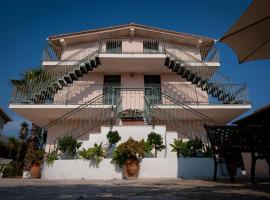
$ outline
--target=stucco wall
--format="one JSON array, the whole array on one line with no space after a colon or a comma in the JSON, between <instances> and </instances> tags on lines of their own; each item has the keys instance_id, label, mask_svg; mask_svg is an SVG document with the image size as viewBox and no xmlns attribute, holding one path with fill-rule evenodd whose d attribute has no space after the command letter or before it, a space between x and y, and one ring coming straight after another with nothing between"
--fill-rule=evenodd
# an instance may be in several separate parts
<instances>
[{"instance_id":1,"label":"stucco wall","mask_svg":"<svg viewBox=\"0 0 270 200\"><path fill-rule=\"evenodd\" d=\"M188 158L184 159L172 158L144 158L140 164L140 169L139 178L195 178L212 178L213 174L213 160L209 158ZM111 163L111 159L105 159L97 166L90 161L82 160L56 160L52 166L44 166L42 172L42 178L45 179L112 179L122 179L122 169L115 165ZM223 176L228 173L225 171L218 170L218 176Z\"/></svg>"},{"instance_id":2,"label":"stucco wall","mask_svg":"<svg viewBox=\"0 0 270 200\"><path fill-rule=\"evenodd\" d=\"M56 94L54 96L54 103L59 104L66 104L64 103L73 104L82 104L90 100L98 95L102 94L103 90L103 86L104 74L102 73L94 73L90 72L92 73L85 74L81 77L80 77L78 81L75 81L67 87L63 87L63 89L62 90L58 90Z\"/></svg>"},{"instance_id":3,"label":"stucco wall","mask_svg":"<svg viewBox=\"0 0 270 200\"><path fill-rule=\"evenodd\" d=\"M172 92L172 96L177 95L176 97L184 102L201 103L208 103L208 95L206 91L204 91L199 87L198 87L180 76L174 73L175 74L161 74L161 83L166 85L167 84L166 88L170 88L170 89Z\"/></svg>"}]
</instances>

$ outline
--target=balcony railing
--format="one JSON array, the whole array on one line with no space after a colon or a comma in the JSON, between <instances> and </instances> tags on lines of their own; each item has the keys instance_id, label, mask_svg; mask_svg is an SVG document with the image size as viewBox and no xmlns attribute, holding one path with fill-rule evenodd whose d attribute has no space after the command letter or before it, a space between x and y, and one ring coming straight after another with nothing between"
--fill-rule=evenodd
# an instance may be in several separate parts
<instances>
[{"instance_id":1,"label":"balcony railing","mask_svg":"<svg viewBox=\"0 0 270 200\"><path fill-rule=\"evenodd\" d=\"M164 48L180 53L178 49L183 49L187 52L203 62L219 62L219 56L217 48L214 46L205 48L205 47L200 48L183 46L173 44L164 40L157 39L137 38L112 38L108 39L102 39L98 42L91 43L92 47L96 49L101 49L101 53L108 54L164 54ZM90 45L90 44L85 44L83 45L72 46L68 47L54 46L49 45L44 48L43 52L42 61L60 61L67 58L68 56L77 52L77 56L72 58L75 61L80 60L83 56L79 52L83 49ZM195 61L190 59L190 57L185 57L187 62L191 61L189 62ZM174 48L177 46L179 48Z\"/></svg>"},{"instance_id":2,"label":"balcony railing","mask_svg":"<svg viewBox=\"0 0 270 200\"><path fill-rule=\"evenodd\" d=\"M137 94L136 92L144 90L143 95L147 96L148 99L155 104L161 104L166 105L166 100L160 96L164 94L183 103L188 104L205 104L203 105L212 104L224 104L228 103L233 104L245 104L249 103L247 88L245 84L230 84L218 85L223 88L233 97L234 101L227 102L227 98L226 100L222 95L216 94L216 96L222 96L219 98L214 98L205 91L195 85L191 84L154 84L150 85L146 85L142 88L132 90L132 93L126 94L126 98L137 98ZM47 98L47 96L41 96L39 101L33 102L31 100L35 94L30 91L32 90L24 91L24 87L14 87L11 99L11 104L53 104L80 105L85 103L111 89L114 88L114 93L108 93L104 95L103 100L98 103L101 104L111 104L112 101L120 98L123 93L119 93L119 88L123 88L123 86L114 84L89 84L91 83L81 84L78 83L74 84L69 84L61 90L58 90L51 98ZM39 85L38 88L46 87L43 85ZM52 94L46 94L49 96Z\"/></svg>"}]
</instances>

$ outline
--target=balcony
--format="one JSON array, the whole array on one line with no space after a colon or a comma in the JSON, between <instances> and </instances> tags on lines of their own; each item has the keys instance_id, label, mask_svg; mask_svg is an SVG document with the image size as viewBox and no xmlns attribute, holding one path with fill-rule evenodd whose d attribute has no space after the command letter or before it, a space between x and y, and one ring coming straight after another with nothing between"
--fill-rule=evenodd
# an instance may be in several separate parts
<instances>
[{"instance_id":1,"label":"balcony","mask_svg":"<svg viewBox=\"0 0 270 200\"><path fill-rule=\"evenodd\" d=\"M203 62L210 63L219 63L219 56L217 48L215 46L211 47L193 47L181 45L177 45L166 41L165 40L140 38L111 38L109 39L102 39L98 41L87 44L70 46L71 47L53 46L49 45L45 47L43 51L42 60L44 64L50 64L59 62L64 61L74 62L82 59L88 51L95 49L96 50L100 50L100 57L117 57L115 56L125 57L133 55L133 56L137 57L141 55L141 57L146 57L147 55L151 57L161 55L165 54L164 48L172 51L175 53L180 53L184 51L188 53L199 60ZM186 62L194 62L194 60L189 56L183 54L182 56Z\"/></svg>"},{"instance_id":2,"label":"balcony","mask_svg":"<svg viewBox=\"0 0 270 200\"><path fill-rule=\"evenodd\" d=\"M147 85L143 88L134 88L132 93L126 93L125 96L131 96L135 97L136 92L141 95L140 91L144 91L143 95L148 97L151 102L155 104L166 105L167 102L160 97L163 93L164 94L185 104L194 105L207 105L230 104L249 104L247 88L245 84L230 84L218 85L225 91L227 96L212 91L212 95L210 95L205 91L195 85L191 84L156 84L154 85ZM53 105L81 105L88 102L93 99L102 96L98 104L105 104L103 105L111 104L113 98L117 98L114 93L103 94L107 91L112 90L119 91L129 89L120 85L104 84L86 84L76 83L74 84L70 84L53 94L48 93L38 99L36 99L35 93L33 93L29 87L28 91L23 87L14 87L10 103L13 104L25 104L32 105L30 104ZM40 90L47 85L39 85ZM117 93L118 99L120 94L121 93ZM34 98L36 101L32 102Z\"/></svg>"},{"instance_id":3,"label":"balcony","mask_svg":"<svg viewBox=\"0 0 270 200\"><path fill-rule=\"evenodd\" d=\"M69 84L68 86L59 91L51 98L42 98L37 102L31 102L34 94L30 92L25 92L15 89L12 96L10 108L30 120L40 125L44 125L50 122L50 120L56 119L76 108L80 108L88 111L90 117L94 113L99 113L107 111L115 107L118 112L129 109L138 110L147 114L150 105L155 106L151 109L158 109L184 120L196 120L196 115L194 115L194 111L226 123L237 116L241 114L251 107L248 98L246 85L220 85L226 92L232 95L226 98L221 94L220 95L223 99L214 98L210 97L207 93L194 85L190 84L164 84L146 85L142 88L126 88L121 85L87 84ZM193 109L191 113L187 108Z\"/></svg>"}]
</instances>

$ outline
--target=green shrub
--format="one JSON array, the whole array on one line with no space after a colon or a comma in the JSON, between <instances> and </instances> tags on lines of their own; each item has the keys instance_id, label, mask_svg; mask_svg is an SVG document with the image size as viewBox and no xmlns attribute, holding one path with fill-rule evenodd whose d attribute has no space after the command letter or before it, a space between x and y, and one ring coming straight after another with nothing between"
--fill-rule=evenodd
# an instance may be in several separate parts
<instances>
[{"instance_id":1,"label":"green shrub","mask_svg":"<svg viewBox=\"0 0 270 200\"><path fill-rule=\"evenodd\" d=\"M54 162L54 161L59 159L59 156L57 150L50 152L45 154L45 161L48 166L52 166Z\"/></svg>"},{"instance_id":2,"label":"green shrub","mask_svg":"<svg viewBox=\"0 0 270 200\"><path fill-rule=\"evenodd\" d=\"M212 155L212 151L210 147L204 145L201 139L200 139L196 137L195 139L190 139L189 141L185 142L184 143L182 139L174 139L174 143L169 145L172 146L172 152L176 152L177 153L177 157L180 157L181 155L184 157L211 157Z\"/></svg>"},{"instance_id":3,"label":"green shrub","mask_svg":"<svg viewBox=\"0 0 270 200\"><path fill-rule=\"evenodd\" d=\"M106 153L107 154L105 149L102 145L102 143L99 144L99 145L95 143L94 146L94 147L86 149L84 148L80 151L78 153L80 157L88 160L92 160L96 163L99 164L102 160L102 159L106 157Z\"/></svg>"},{"instance_id":4,"label":"green shrub","mask_svg":"<svg viewBox=\"0 0 270 200\"><path fill-rule=\"evenodd\" d=\"M109 149L110 148L111 148L112 145L115 144L121 140L121 136L120 138L118 131L114 131L110 130L107 135L108 136L106 136L110 145Z\"/></svg>"},{"instance_id":5,"label":"green shrub","mask_svg":"<svg viewBox=\"0 0 270 200\"><path fill-rule=\"evenodd\" d=\"M142 142L139 142L135 140L130 137L127 141L121 144L117 147L113 153L113 157L112 162L122 167L126 160L131 159L141 159L143 158L145 153L144 148L144 146Z\"/></svg>"},{"instance_id":6,"label":"green shrub","mask_svg":"<svg viewBox=\"0 0 270 200\"><path fill-rule=\"evenodd\" d=\"M187 144L185 141L184 143L182 139L174 139L174 143L169 145L172 147L172 152L176 152L177 153L177 157L180 157L180 155L184 155L182 156L187 157L189 154L189 149L187 148Z\"/></svg>"},{"instance_id":7,"label":"green shrub","mask_svg":"<svg viewBox=\"0 0 270 200\"><path fill-rule=\"evenodd\" d=\"M74 157L76 154L77 149L79 149L80 148L82 143L77 141L75 137L71 135L68 135L63 137L58 140L58 144L57 146L58 150L59 150L67 156L67 158L74 158Z\"/></svg>"},{"instance_id":8,"label":"green shrub","mask_svg":"<svg viewBox=\"0 0 270 200\"><path fill-rule=\"evenodd\" d=\"M151 132L148 136L147 141L149 144L149 145L153 146L153 147L155 151L155 157L157 157L157 151L161 151L161 150L165 149L165 145L163 145L163 140L161 136L161 135L158 134L154 132Z\"/></svg>"},{"instance_id":9,"label":"green shrub","mask_svg":"<svg viewBox=\"0 0 270 200\"><path fill-rule=\"evenodd\" d=\"M204 152L203 153L204 157L212 157L213 156L213 152L211 147L207 146L204 147Z\"/></svg>"},{"instance_id":10,"label":"green shrub","mask_svg":"<svg viewBox=\"0 0 270 200\"><path fill-rule=\"evenodd\" d=\"M152 153L151 152L153 148L153 144L152 146L148 141L146 141L143 139L138 142L142 143L144 150L145 154L149 154L147 155L151 154L152 157Z\"/></svg>"},{"instance_id":11,"label":"green shrub","mask_svg":"<svg viewBox=\"0 0 270 200\"><path fill-rule=\"evenodd\" d=\"M189 153L189 157L195 157L202 156L202 152L203 152L204 145L201 139L200 139L196 137L195 139L190 139L187 143L187 147L190 151Z\"/></svg>"}]
</instances>

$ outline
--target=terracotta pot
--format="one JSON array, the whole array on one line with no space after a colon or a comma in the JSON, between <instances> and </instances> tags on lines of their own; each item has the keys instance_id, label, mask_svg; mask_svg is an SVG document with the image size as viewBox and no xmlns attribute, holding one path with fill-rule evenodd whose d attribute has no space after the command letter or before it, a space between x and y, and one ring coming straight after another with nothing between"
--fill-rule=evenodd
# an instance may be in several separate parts
<instances>
[{"instance_id":1,"label":"terracotta pot","mask_svg":"<svg viewBox=\"0 0 270 200\"><path fill-rule=\"evenodd\" d=\"M41 177L41 164L39 163L33 163L30 170L31 178L34 179L40 179Z\"/></svg>"},{"instance_id":2,"label":"terracotta pot","mask_svg":"<svg viewBox=\"0 0 270 200\"><path fill-rule=\"evenodd\" d=\"M124 172L124 178L127 179L138 179L139 171L140 170L139 161L137 158L131 158L125 161Z\"/></svg>"}]
</instances>

